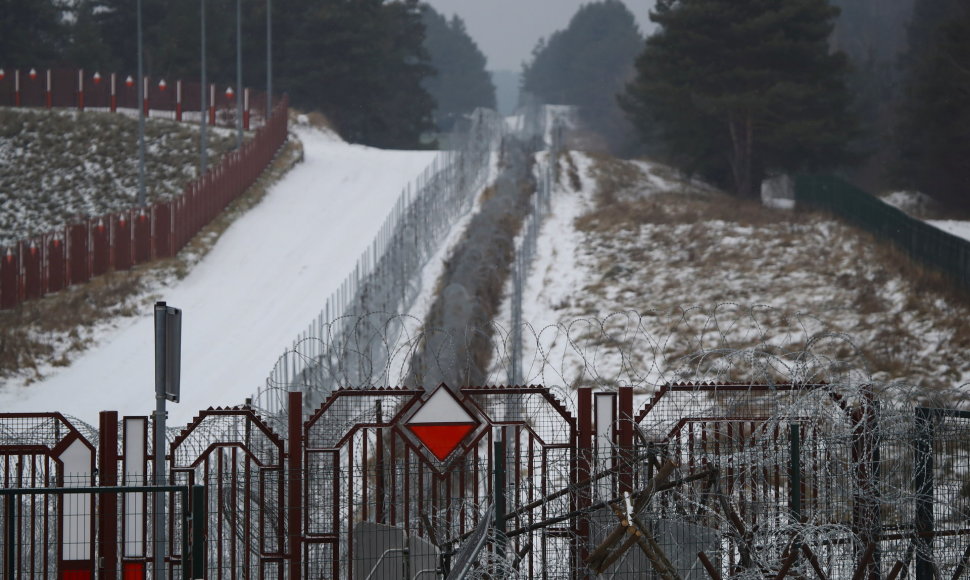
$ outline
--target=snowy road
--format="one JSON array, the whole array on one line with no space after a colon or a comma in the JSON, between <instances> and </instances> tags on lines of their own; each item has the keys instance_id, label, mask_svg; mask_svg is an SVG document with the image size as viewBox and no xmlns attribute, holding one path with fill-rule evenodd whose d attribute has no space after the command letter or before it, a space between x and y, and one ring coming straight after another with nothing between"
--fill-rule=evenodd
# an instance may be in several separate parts
<instances>
[{"instance_id":1,"label":"snowy road","mask_svg":"<svg viewBox=\"0 0 970 580\"><path fill-rule=\"evenodd\" d=\"M319 311L325 300L353 268L359 255L369 244L404 186L431 162L435 152L384 151L346 144L315 130L299 129L306 159L270 190L261 203L230 226L210 253L184 279L158 291L162 299L183 310L181 403L168 405L171 426L188 423L200 408L240 403L260 386L280 353ZM77 358L70 367L52 371L46 380L26 387L4 386L0 392L0 408L7 412L58 410L96 425L99 410L117 410L122 415L149 415L154 409L153 315L149 307L141 318L123 320L97 340L99 344Z\"/></svg>"}]
</instances>

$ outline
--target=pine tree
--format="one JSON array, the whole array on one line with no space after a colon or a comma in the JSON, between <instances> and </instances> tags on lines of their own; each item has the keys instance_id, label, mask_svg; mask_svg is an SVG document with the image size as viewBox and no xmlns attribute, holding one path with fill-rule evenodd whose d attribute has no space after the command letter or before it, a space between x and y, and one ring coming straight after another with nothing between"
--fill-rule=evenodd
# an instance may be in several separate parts
<instances>
[{"instance_id":1,"label":"pine tree","mask_svg":"<svg viewBox=\"0 0 970 580\"><path fill-rule=\"evenodd\" d=\"M621 102L645 139L659 137L665 152L675 161L714 180L730 185L739 195L752 196L766 171L820 170L850 160L847 145L853 136L855 123L849 112L850 101L846 87L847 59L843 53L830 53L828 42L838 11L823 0L659 0L651 18L661 29L650 38L637 62L638 77L629 86Z\"/></svg>"},{"instance_id":2,"label":"pine tree","mask_svg":"<svg viewBox=\"0 0 970 580\"><path fill-rule=\"evenodd\" d=\"M455 15L450 21L426 4L421 4L422 20L426 30L425 47L430 57L430 63L437 73L425 79L424 86L436 102L435 121L439 131L444 132L450 130L456 119L481 107L494 109L496 105L495 88L486 67L486 58L468 34L463 21Z\"/></svg>"},{"instance_id":3,"label":"pine tree","mask_svg":"<svg viewBox=\"0 0 970 580\"><path fill-rule=\"evenodd\" d=\"M62 12L58 3L53 0L0 0L0 59L4 67L37 68L55 66L62 63L66 46L66 28L62 21Z\"/></svg>"},{"instance_id":4,"label":"pine tree","mask_svg":"<svg viewBox=\"0 0 970 580\"><path fill-rule=\"evenodd\" d=\"M349 141L384 147L414 147L420 145L421 136L432 130L433 100L421 85L421 81L433 72L423 45L424 34L417 0L387 3L380 0L324 0L310 5L299 26L287 38L285 51L288 56L279 66L279 86L290 93L292 102L298 107L320 110L335 124L340 134Z\"/></svg>"},{"instance_id":5,"label":"pine tree","mask_svg":"<svg viewBox=\"0 0 970 580\"><path fill-rule=\"evenodd\" d=\"M556 32L546 41L540 40L533 52L533 58L523 69L523 90L536 96L547 103L578 106L580 117L588 128L600 134L615 152L624 153L628 148L631 130L615 99L632 76L634 62L642 47L643 40L636 25L634 16L620 0L603 0L582 6L572 18L566 29Z\"/></svg>"},{"instance_id":6,"label":"pine tree","mask_svg":"<svg viewBox=\"0 0 970 580\"><path fill-rule=\"evenodd\" d=\"M970 209L970 193L966 190L970 178L970 142L966 139L970 132L970 22L970 9L963 4L952 3L949 13L938 11L942 4L936 4L926 11L918 11L911 30L914 34L913 51L908 59L909 73L898 133L898 144L900 152L900 174L906 185L919 189L948 206Z\"/></svg>"}]
</instances>

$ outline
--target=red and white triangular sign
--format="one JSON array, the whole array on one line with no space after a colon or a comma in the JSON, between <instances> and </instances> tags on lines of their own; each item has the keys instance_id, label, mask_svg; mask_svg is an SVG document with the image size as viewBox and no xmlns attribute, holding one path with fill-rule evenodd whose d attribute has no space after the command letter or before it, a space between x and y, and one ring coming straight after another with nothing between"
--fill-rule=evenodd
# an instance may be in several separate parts
<instances>
[{"instance_id":1,"label":"red and white triangular sign","mask_svg":"<svg viewBox=\"0 0 970 580\"><path fill-rule=\"evenodd\" d=\"M447 387L442 384L410 419L406 425L411 431L432 453L436 458L442 461L452 453L466 436L474 430L478 423L475 419L458 401Z\"/></svg>"}]
</instances>

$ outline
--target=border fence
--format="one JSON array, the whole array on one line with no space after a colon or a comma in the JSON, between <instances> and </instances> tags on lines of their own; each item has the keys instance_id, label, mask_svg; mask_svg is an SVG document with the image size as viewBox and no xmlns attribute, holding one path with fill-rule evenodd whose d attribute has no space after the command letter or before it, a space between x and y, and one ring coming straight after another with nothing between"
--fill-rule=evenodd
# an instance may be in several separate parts
<instances>
[{"instance_id":1,"label":"border fence","mask_svg":"<svg viewBox=\"0 0 970 580\"><path fill-rule=\"evenodd\" d=\"M55 108L70 108L109 111L128 110L139 111L136 79L110 72L103 76L99 72L81 69L5 70L0 67L0 106L7 107ZM145 76L143 80L143 100L141 104L146 116L174 119L178 121L189 120L200 121L202 83L178 80L168 82L163 78L156 79ZM207 107L208 126L235 127L237 111L236 97L231 86L222 91L214 84L208 84ZM243 128L247 130L265 123L269 96L245 87L243 96ZM273 107L279 102L274 98Z\"/></svg>"},{"instance_id":2,"label":"border fence","mask_svg":"<svg viewBox=\"0 0 970 580\"><path fill-rule=\"evenodd\" d=\"M337 389L308 416L300 392L288 394L285 433L273 432L270 418L249 407L205 410L165 449L169 487L139 487L153 478L150 419L102 412L99 430L85 433L60 414L0 414L0 554L4 578L158 578L181 578L191 564L194 578L407 578L691 578L960 579L970 566L970 412L910 405L869 387L822 384L664 384L636 403L633 387L597 392L583 386L564 401L544 386ZM167 551L154 536L152 493L166 493Z\"/></svg>"},{"instance_id":3,"label":"border fence","mask_svg":"<svg viewBox=\"0 0 970 580\"><path fill-rule=\"evenodd\" d=\"M317 406L340 384L395 384L400 379L392 372L393 360L407 353L394 353L389 347L403 330L398 312L407 312L421 291L420 274L423 267L436 252L456 221L469 212L489 176L504 129L503 119L492 111L479 108L449 142L455 145L454 149L441 152L416 180L404 189L370 245L357 260L357 264L341 285L325 302L319 314L281 356L262 388L250 399L253 405L270 413L284 413L287 391L298 389L305 393L308 409Z\"/></svg>"},{"instance_id":4,"label":"border fence","mask_svg":"<svg viewBox=\"0 0 970 580\"><path fill-rule=\"evenodd\" d=\"M155 259L173 257L197 233L258 179L287 138L288 100L284 95L276 104L272 115L241 148L227 154L202 176L187 185L182 194L170 200L157 202L147 207L88 218L42 235L23 240L6 249L0 257L0 309L10 309L24 301L38 298L113 270L124 270Z\"/></svg>"},{"instance_id":5,"label":"border fence","mask_svg":"<svg viewBox=\"0 0 970 580\"><path fill-rule=\"evenodd\" d=\"M881 238L887 239L918 262L943 273L965 289L970 289L970 242L910 216L837 177L831 176L798 176L795 182L796 202L833 213Z\"/></svg>"}]
</instances>

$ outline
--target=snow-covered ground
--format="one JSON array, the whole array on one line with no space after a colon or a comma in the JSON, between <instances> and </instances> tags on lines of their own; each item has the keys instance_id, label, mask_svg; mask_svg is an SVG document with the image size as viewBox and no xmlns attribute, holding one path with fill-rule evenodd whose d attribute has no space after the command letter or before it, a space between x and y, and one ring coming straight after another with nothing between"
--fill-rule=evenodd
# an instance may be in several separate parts
<instances>
[{"instance_id":1,"label":"snow-covered ground","mask_svg":"<svg viewBox=\"0 0 970 580\"><path fill-rule=\"evenodd\" d=\"M967 398L970 379L968 308L929 280L918 279L918 269L899 263L898 257L863 233L823 215L773 210L741 201L700 184L682 182L674 171L659 164L610 160L573 151L562 157L549 212L541 227L536 256L526 280L523 304L523 382L561 388L635 386L643 396L667 381L793 380L908 385L921 397L944 396L951 402ZM504 381L509 352L507 333L490 370L494 381ZM507 300L496 322L507 331L511 318Z\"/></svg>"},{"instance_id":2,"label":"snow-covered ground","mask_svg":"<svg viewBox=\"0 0 970 580\"><path fill-rule=\"evenodd\" d=\"M238 220L224 233L210 253L184 278L157 290L157 298L183 310L181 403L168 405L171 426L187 423L201 408L239 404L258 388L275 362L279 352L319 311L326 298L341 283L374 236L404 186L429 164L436 152L387 151L346 144L330 134L307 128L298 128L306 159L272 187L260 204ZM25 387L12 381L0 387L0 408L7 412L60 411L95 424L100 410L117 410L123 415L146 415L154 411L154 364L152 311L149 307L142 317L118 320L95 336L96 344L63 369L45 369L45 379Z\"/></svg>"}]
</instances>

